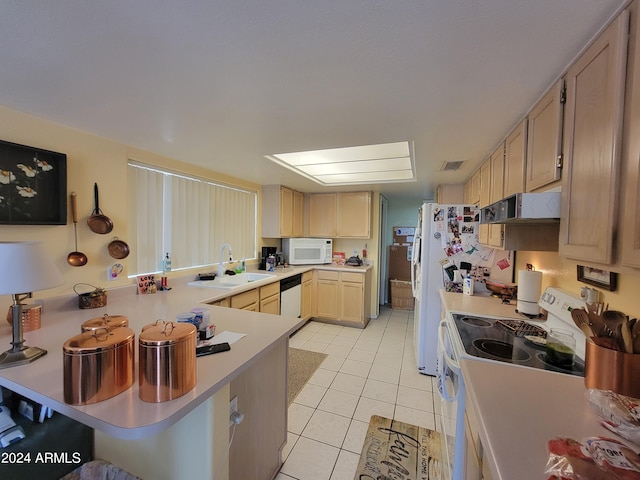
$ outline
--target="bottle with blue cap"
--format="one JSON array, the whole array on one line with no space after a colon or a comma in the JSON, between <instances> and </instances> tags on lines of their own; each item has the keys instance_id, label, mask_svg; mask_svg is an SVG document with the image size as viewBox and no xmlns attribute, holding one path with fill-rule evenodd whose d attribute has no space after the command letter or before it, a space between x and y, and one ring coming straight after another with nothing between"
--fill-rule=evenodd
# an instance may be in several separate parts
<instances>
[{"instance_id":1,"label":"bottle with blue cap","mask_svg":"<svg viewBox=\"0 0 640 480\"><path fill-rule=\"evenodd\" d=\"M469 272L464 279L463 284L463 294L468 295L473 295L474 287L474 281L471 277Z\"/></svg>"}]
</instances>

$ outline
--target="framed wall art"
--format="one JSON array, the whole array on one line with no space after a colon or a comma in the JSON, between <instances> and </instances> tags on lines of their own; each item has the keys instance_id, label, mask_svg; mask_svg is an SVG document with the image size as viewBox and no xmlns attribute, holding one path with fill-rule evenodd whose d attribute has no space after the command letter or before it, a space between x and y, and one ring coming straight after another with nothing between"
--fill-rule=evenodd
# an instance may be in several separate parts
<instances>
[{"instance_id":1,"label":"framed wall art","mask_svg":"<svg viewBox=\"0 0 640 480\"><path fill-rule=\"evenodd\" d=\"M615 291L617 287L617 273L585 266L577 265L577 277L578 281L611 291Z\"/></svg>"},{"instance_id":2,"label":"framed wall art","mask_svg":"<svg viewBox=\"0 0 640 480\"><path fill-rule=\"evenodd\" d=\"M8 142L0 141L0 224L33 225L65 225L67 221L67 204L66 200L67 180L67 158L65 154Z\"/></svg>"}]
</instances>

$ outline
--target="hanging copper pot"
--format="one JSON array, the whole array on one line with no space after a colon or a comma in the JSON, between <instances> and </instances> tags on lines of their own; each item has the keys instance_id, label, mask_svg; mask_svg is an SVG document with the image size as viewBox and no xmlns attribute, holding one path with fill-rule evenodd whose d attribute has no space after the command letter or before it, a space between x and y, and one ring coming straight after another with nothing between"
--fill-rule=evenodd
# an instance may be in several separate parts
<instances>
[{"instance_id":1,"label":"hanging copper pot","mask_svg":"<svg viewBox=\"0 0 640 480\"><path fill-rule=\"evenodd\" d=\"M111 219L102 213L99 207L99 201L98 188L97 183L94 183L94 195L95 207L92 214L88 217L87 222L90 229L95 233L102 234L106 234L110 233L113 229L113 223Z\"/></svg>"},{"instance_id":2,"label":"hanging copper pot","mask_svg":"<svg viewBox=\"0 0 640 480\"><path fill-rule=\"evenodd\" d=\"M116 237L109 243L108 247L108 251L111 257L118 259L124 259L129 255L130 251L128 244L124 241L120 240Z\"/></svg>"}]
</instances>

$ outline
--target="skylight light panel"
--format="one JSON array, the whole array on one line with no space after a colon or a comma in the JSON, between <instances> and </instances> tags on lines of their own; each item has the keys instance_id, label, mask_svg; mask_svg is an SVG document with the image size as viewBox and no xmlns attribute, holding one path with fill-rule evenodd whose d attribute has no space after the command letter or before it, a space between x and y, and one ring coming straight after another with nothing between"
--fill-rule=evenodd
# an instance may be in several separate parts
<instances>
[{"instance_id":1,"label":"skylight light panel","mask_svg":"<svg viewBox=\"0 0 640 480\"><path fill-rule=\"evenodd\" d=\"M372 183L384 183L406 181L416 181L415 173L412 144L408 142L395 142L395 143L300 152L269 155L268 159L317 182L323 185L342 185Z\"/></svg>"}]
</instances>

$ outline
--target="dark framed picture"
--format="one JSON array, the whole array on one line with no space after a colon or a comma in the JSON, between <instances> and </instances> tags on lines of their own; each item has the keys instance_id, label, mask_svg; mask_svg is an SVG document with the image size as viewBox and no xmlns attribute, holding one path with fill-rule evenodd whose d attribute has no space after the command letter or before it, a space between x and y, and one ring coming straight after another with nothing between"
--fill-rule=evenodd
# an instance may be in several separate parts
<instances>
[{"instance_id":1,"label":"dark framed picture","mask_svg":"<svg viewBox=\"0 0 640 480\"><path fill-rule=\"evenodd\" d=\"M66 200L67 180L67 158L65 154L50 151L28 146L8 142L0 141L0 224L33 225L65 225L67 221L67 204Z\"/></svg>"},{"instance_id":2,"label":"dark framed picture","mask_svg":"<svg viewBox=\"0 0 640 480\"><path fill-rule=\"evenodd\" d=\"M617 273L599 269L578 265L577 268L577 277L578 281L611 291L615 291L617 287Z\"/></svg>"}]
</instances>

